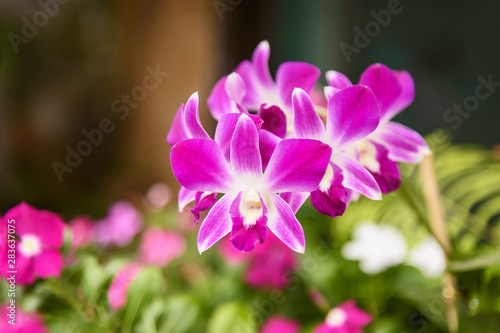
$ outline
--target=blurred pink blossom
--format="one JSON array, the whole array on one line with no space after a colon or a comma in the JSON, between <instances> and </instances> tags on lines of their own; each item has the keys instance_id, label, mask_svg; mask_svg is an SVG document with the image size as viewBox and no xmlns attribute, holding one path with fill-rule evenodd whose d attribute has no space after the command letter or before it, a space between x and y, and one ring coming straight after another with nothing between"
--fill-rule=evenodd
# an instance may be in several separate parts
<instances>
[{"instance_id":1,"label":"blurred pink blossom","mask_svg":"<svg viewBox=\"0 0 500 333\"><path fill-rule=\"evenodd\" d=\"M127 300L127 292L130 286L135 278L141 271L143 267L142 265L135 263L130 263L121 268L115 276L109 288L107 293L108 301L112 310L116 311L125 305Z\"/></svg>"},{"instance_id":2,"label":"blurred pink blossom","mask_svg":"<svg viewBox=\"0 0 500 333\"><path fill-rule=\"evenodd\" d=\"M60 276L63 265L62 255L59 251L63 244L63 235L65 224L61 218L55 213L43 210L39 210L22 201L21 203L7 211L2 222L2 244L7 232L16 236L16 241L11 243L6 241L2 248L1 271L7 277L7 271L16 270L15 283L19 285L27 285L32 284L35 280L35 275L41 278L56 277ZM9 262L3 258L8 258L9 250L15 250L15 262Z\"/></svg>"},{"instance_id":3,"label":"blurred pink blossom","mask_svg":"<svg viewBox=\"0 0 500 333\"><path fill-rule=\"evenodd\" d=\"M143 223L142 215L138 212L132 204L126 201L118 201L109 207L108 214L104 219L100 220L96 223L96 235L97 241L102 245L107 246L111 245L124 246L130 243L136 234L141 230Z\"/></svg>"},{"instance_id":4,"label":"blurred pink blossom","mask_svg":"<svg viewBox=\"0 0 500 333\"><path fill-rule=\"evenodd\" d=\"M330 310L326 317L325 321L314 329L312 333L361 333L363 327L369 324L372 320L372 316L366 312L357 307L354 300L349 300Z\"/></svg>"},{"instance_id":5,"label":"blurred pink blossom","mask_svg":"<svg viewBox=\"0 0 500 333\"><path fill-rule=\"evenodd\" d=\"M78 216L69 222L69 226L71 233L71 248L75 249L87 246L94 240L95 234L95 226L92 220L89 216L81 215L83 216Z\"/></svg>"},{"instance_id":6,"label":"blurred pink blossom","mask_svg":"<svg viewBox=\"0 0 500 333\"><path fill-rule=\"evenodd\" d=\"M9 309L10 303L5 303L1 305L1 310L0 331L2 333L48 333L48 332L41 317L35 313L28 313L20 310L18 304L15 305L15 314L11 316L11 309ZM14 326L8 322L13 319L15 317Z\"/></svg>"},{"instance_id":7,"label":"blurred pink blossom","mask_svg":"<svg viewBox=\"0 0 500 333\"><path fill-rule=\"evenodd\" d=\"M157 228L150 228L143 233L141 243L139 250L139 261L143 263L159 267L162 267L166 265L171 261L183 255L186 249L186 242L183 236L174 231L168 231Z\"/></svg>"},{"instance_id":8,"label":"blurred pink blossom","mask_svg":"<svg viewBox=\"0 0 500 333\"><path fill-rule=\"evenodd\" d=\"M300 323L295 320L288 319L284 317L276 315L276 316L271 317L265 322L263 326L259 332L262 333L298 333L300 329Z\"/></svg>"}]
</instances>

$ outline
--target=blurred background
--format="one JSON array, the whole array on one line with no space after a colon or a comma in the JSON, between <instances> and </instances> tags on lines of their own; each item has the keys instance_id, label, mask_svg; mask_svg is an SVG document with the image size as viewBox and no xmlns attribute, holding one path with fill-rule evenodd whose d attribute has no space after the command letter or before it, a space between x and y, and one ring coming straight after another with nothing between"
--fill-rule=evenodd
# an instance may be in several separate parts
<instances>
[{"instance_id":1,"label":"blurred background","mask_svg":"<svg viewBox=\"0 0 500 333\"><path fill-rule=\"evenodd\" d=\"M443 128L448 130L456 143L476 143L489 147L499 143L500 103L500 84L489 84L489 97L481 99L473 98L482 79L500 82L500 1L488 0L462 2L450 1L342 1L186 0L182 1L26 0L0 0L0 213L23 200L35 206L72 216L83 213L101 217L110 202L121 199L132 199L160 180L178 188L170 169L168 144L164 141L175 111L195 90L200 92L200 111L203 124L212 134L215 124L208 112L206 101L212 87L221 76L230 73L240 61L249 58L258 42L267 38L271 46L270 68L273 75L280 62L292 60L311 62L321 68L323 85L325 71L333 69L346 73L354 83L369 64L381 62L395 69L406 69L413 75L416 85L416 100L397 120L424 134ZM472 112L454 113L448 109L470 101ZM80 149L86 156L74 157Z\"/></svg>"}]
</instances>

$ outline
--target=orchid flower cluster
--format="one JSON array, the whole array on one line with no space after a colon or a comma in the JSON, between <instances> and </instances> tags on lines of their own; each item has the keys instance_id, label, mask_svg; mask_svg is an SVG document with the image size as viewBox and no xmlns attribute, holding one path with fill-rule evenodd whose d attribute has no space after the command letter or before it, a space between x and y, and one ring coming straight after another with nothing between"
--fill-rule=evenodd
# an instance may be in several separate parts
<instances>
[{"instance_id":1,"label":"orchid flower cluster","mask_svg":"<svg viewBox=\"0 0 500 333\"><path fill-rule=\"evenodd\" d=\"M312 206L320 213L334 217L344 214L348 204L362 195L375 200L382 200L382 194L398 189L401 179L397 162L416 163L430 151L424 139L417 132L390 120L413 102L414 96L414 82L409 72L392 70L381 64L370 65L362 74L358 84L354 84L344 75L335 71L326 72L327 86L320 90L315 88L321 72L313 65L302 62L285 62L279 66L274 81L268 67L270 48L268 42L264 41L256 47L251 60L242 61L232 73L220 79L214 87L207 101L211 114L218 122L214 138L210 137L201 124L198 111L199 101L198 93L194 93L176 112L167 140L173 147L171 151L171 163L174 175L182 186L179 192L179 208L181 212L189 203L194 202L193 212L195 223L200 219L200 212L211 208L201 225L198 236L198 247L200 254L229 233L234 247L241 252L251 251L257 243L263 243L269 230L294 251L303 253L305 248L304 232L295 214L309 196Z\"/></svg>"}]
</instances>

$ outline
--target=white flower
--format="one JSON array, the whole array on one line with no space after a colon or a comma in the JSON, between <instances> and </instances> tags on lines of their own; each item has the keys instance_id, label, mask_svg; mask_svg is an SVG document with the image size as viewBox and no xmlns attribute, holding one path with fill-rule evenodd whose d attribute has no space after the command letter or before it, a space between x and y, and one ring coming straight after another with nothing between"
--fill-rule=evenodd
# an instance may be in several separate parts
<instances>
[{"instance_id":1,"label":"white flower","mask_svg":"<svg viewBox=\"0 0 500 333\"><path fill-rule=\"evenodd\" d=\"M343 246L342 251L342 255L347 259L360 261L359 267L364 272L368 274L375 274L385 270L389 267L397 265L403 262L406 256L407 250L407 245L405 240L399 231L394 227L387 225L380 225L367 221L359 223L355 228L354 233L354 239Z\"/></svg>"},{"instance_id":2,"label":"white flower","mask_svg":"<svg viewBox=\"0 0 500 333\"><path fill-rule=\"evenodd\" d=\"M411 251L408 264L415 267L420 270L423 275L429 277L439 277L443 275L446 267L446 261L444 252L442 248L434 237L430 236L414 247Z\"/></svg>"}]
</instances>

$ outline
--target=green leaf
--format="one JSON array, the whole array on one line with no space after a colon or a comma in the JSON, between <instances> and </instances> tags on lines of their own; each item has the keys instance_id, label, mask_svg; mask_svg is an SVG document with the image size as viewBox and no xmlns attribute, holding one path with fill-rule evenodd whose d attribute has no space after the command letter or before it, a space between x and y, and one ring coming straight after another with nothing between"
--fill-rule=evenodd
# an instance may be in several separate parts
<instances>
[{"instance_id":1,"label":"green leaf","mask_svg":"<svg viewBox=\"0 0 500 333\"><path fill-rule=\"evenodd\" d=\"M232 302L230 303L226 303L218 307L214 312L208 321L207 333L219 333L223 332L232 333L250 333L257 332L257 326L261 324L262 318L259 317L260 313L255 313L247 306L240 303Z\"/></svg>"}]
</instances>

